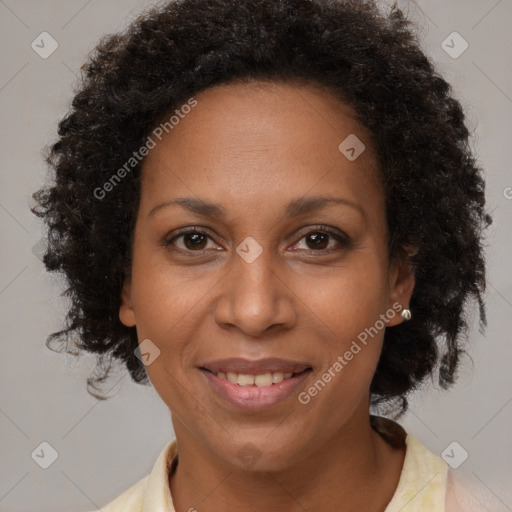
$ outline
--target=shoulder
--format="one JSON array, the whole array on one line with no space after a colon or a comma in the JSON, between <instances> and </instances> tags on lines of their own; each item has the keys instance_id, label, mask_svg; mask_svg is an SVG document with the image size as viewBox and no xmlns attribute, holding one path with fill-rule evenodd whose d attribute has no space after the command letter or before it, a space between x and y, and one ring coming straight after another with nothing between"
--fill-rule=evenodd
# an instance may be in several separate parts
<instances>
[{"instance_id":1,"label":"shoulder","mask_svg":"<svg viewBox=\"0 0 512 512\"><path fill-rule=\"evenodd\" d=\"M394 495L385 512L414 512L432 510L444 512L447 465L443 460L428 450L421 442L411 435L406 436L406 454L398 485Z\"/></svg>"},{"instance_id":2,"label":"shoulder","mask_svg":"<svg viewBox=\"0 0 512 512\"><path fill-rule=\"evenodd\" d=\"M101 508L102 512L142 512L146 485L150 475L147 476L138 481L105 506Z\"/></svg>"},{"instance_id":3,"label":"shoulder","mask_svg":"<svg viewBox=\"0 0 512 512\"><path fill-rule=\"evenodd\" d=\"M141 479L126 490L105 506L101 508L101 512L141 512L144 510L173 510L168 480L169 471L177 461L177 442L175 438L163 448L155 462L150 474Z\"/></svg>"},{"instance_id":4,"label":"shoulder","mask_svg":"<svg viewBox=\"0 0 512 512\"><path fill-rule=\"evenodd\" d=\"M407 447L405 460L397 489L393 498L385 512L422 512L428 510L434 510L442 512L509 512L510 510L499 497L496 493L492 492L480 479L450 468L446 462L426 448L418 439L411 435L407 435L406 442Z\"/></svg>"},{"instance_id":5,"label":"shoulder","mask_svg":"<svg viewBox=\"0 0 512 512\"><path fill-rule=\"evenodd\" d=\"M489 511L498 512L506 512L510 510L505 504L498 499L497 495L491 492L477 479L472 478L468 475L459 472L450 468L447 475L446 496L446 512L485 512Z\"/></svg>"}]
</instances>

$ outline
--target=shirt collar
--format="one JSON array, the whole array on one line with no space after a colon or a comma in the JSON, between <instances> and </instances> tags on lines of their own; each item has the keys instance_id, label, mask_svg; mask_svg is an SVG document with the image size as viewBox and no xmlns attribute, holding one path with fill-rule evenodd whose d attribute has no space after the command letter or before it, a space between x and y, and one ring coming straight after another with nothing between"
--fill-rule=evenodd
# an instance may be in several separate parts
<instances>
[{"instance_id":1,"label":"shirt collar","mask_svg":"<svg viewBox=\"0 0 512 512\"><path fill-rule=\"evenodd\" d=\"M173 438L164 448L158 457L148 478L144 492L143 505L143 512L175 512L169 487L169 476L170 472L174 471L178 459L177 440Z\"/></svg>"},{"instance_id":2,"label":"shirt collar","mask_svg":"<svg viewBox=\"0 0 512 512\"><path fill-rule=\"evenodd\" d=\"M413 436L407 434L406 441L407 448L403 467L397 489L385 512L390 512L410 510L429 510L444 511L445 489L447 466L445 462L430 452ZM164 448L158 457L148 478L143 497L143 512L175 512L169 485L169 476L174 470L178 461L178 449L177 440L173 439ZM403 508L409 505L413 508Z\"/></svg>"},{"instance_id":3,"label":"shirt collar","mask_svg":"<svg viewBox=\"0 0 512 512\"><path fill-rule=\"evenodd\" d=\"M407 435L406 440L407 445L405 459L397 488L391 501L384 512L408 512L428 510L439 512L445 512L446 479L448 466L443 460L423 446L413 435Z\"/></svg>"}]
</instances>

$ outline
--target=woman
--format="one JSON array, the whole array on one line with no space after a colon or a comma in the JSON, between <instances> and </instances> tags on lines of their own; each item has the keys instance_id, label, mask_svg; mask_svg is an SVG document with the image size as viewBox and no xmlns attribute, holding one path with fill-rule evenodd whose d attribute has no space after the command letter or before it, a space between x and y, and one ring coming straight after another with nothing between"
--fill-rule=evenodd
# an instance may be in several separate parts
<instances>
[{"instance_id":1,"label":"woman","mask_svg":"<svg viewBox=\"0 0 512 512\"><path fill-rule=\"evenodd\" d=\"M453 483L448 466L390 419L370 415L370 406L397 416L408 408L406 396L438 368L441 386L453 384L465 330L464 309L467 299L476 298L484 324L485 265L481 246L482 230L492 221L486 212L482 174L470 151L462 109L423 52L399 8L383 14L373 2L302 0L183 0L158 7L137 19L126 32L103 39L84 68L84 80L47 159L56 172L54 183L34 195L39 204L33 210L48 223L50 245L44 261L49 270L64 272L72 302L67 326L49 340L63 342L78 332L81 349L98 355L100 374L89 382L93 391L107 377L112 360L123 361L135 382L151 382L171 412L175 437L162 451L151 473L101 509L106 512L139 510L212 511L248 507L252 510L360 510L380 512L478 510L475 500Z\"/></svg>"}]
</instances>

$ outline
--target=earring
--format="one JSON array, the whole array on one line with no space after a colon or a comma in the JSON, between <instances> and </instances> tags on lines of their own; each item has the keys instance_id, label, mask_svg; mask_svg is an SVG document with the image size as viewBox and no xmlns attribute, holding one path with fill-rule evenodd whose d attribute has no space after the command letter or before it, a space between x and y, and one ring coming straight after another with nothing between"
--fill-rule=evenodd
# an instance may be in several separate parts
<instances>
[{"instance_id":1,"label":"earring","mask_svg":"<svg viewBox=\"0 0 512 512\"><path fill-rule=\"evenodd\" d=\"M411 319L412 315L411 316L411 311L408 309L403 309L401 313L401 316L403 320L407 320L406 321Z\"/></svg>"}]
</instances>

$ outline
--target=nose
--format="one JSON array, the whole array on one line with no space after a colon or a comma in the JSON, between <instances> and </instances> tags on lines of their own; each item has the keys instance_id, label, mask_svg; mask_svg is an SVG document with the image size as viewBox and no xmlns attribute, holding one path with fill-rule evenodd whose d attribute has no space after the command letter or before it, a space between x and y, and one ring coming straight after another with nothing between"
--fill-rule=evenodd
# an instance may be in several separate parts
<instances>
[{"instance_id":1,"label":"nose","mask_svg":"<svg viewBox=\"0 0 512 512\"><path fill-rule=\"evenodd\" d=\"M255 260L249 263L236 253L233 256L232 266L222 285L220 294L215 307L215 320L218 325L224 328L234 326L249 336L257 337L279 326L285 329L291 328L296 323L296 310L295 306L297 298L285 280L284 273L279 274L278 265L274 264L269 250L263 250L262 254Z\"/></svg>"}]
</instances>

